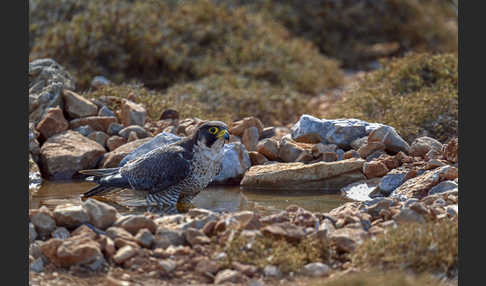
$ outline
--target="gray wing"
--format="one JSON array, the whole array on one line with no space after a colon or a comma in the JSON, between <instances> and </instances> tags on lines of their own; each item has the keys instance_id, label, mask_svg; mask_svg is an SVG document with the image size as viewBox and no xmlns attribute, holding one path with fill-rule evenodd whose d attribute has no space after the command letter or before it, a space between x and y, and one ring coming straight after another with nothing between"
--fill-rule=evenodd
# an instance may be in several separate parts
<instances>
[{"instance_id":1,"label":"gray wing","mask_svg":"<svg viewBox=\"0 0 486 286\"><path fill-rule=\"evenodd\" d=\"M132 188L139 190L149 190L153 192L163 191L169 187L178 183L188 176L190 171L190 160L192 156L182 147L175 145L167 145L153 150L136 159L132 160L120 169L122 176L127 178Z\"/></svg>"}]
</instances>

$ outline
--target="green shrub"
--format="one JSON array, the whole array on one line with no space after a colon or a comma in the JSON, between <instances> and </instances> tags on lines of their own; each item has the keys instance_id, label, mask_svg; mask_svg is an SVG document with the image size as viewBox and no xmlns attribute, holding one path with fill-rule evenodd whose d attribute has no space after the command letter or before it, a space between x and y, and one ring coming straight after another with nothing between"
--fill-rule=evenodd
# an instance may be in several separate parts
<instances>
[{"instance_id":1,"label":"green shrub","mask_svg":"<svg viewBox=\"0 0 486 286\"><path fill-rule=\"evenodd\" d=\"M288 86L305 93L315 93L340 84L342 75L337 62L322 56L313 44L302 39L292 38L283 26L257 13L251 13L244 7L235 9L231 11L206 0L193 1L179 5L173 5L168 1L110 1L89 1L85 9L73 16L71 20L54 24L35 42L30 54L30 58L52 57L62 65L66 65L75 76L81 88L87 88L92 77L96 75L103 75L117 83L125 82L135 79L140 81L149 88L165 88L174 83L198 79L211 74L236 73L255 79L268 81L275 85Z\"/></svg>"},{"instance_id":2,"label":"green shrub","mask_svg":"<svg viewBox=\"0 0 486 286\"><path fill-rule=\"evenodd\" d=\"M425 53L416 54L412 53L404 57L386 61L382 61L383 68L367 74L360 81L357 87L342 95L342 101L337 103L334 111L328 116L335 117L354 117L369 121L384 123L393 126L409 142L420 136L430 136L443 142L452 136L457 136L458 128L458 72L457 68L458 60L456 55L452 54L433 55Z\"/></svg>"},{"instance_id":3,"label":"green shrub","mask_svg":"<svg viewBox=\"0 0 486 286\"><path fill-rule=\"evenodd\" d=\"M371 60L384 56L401 54L406 51L452 52L457 51L458 37L456 10L450 1L438 0L343 0L339 1L327 0L283 0L279 1L265 0L213 0L219 3L226 3L229 7L248 6L253 10L263 12L280 22L295 36L304 38L316 44L322 53L330 57L339 59L347 67L356 68ZM387 45L393 43L397 45Z\"/></svg>"},{"instance_id":4,"label":"green shrub","mask_svg":"<svg viewBox=\"0 0 486 286\"><path fill-rule=\"evenodd\" d=\"M357 249L353 255L353 263L359 267L381 267L386 270L397 269L410 269L416 272L426 272L433 273L440 272L449 274L453 274L457 271L458 261L458 221L450 221L434 222L423 224L404 224L395 229L390 230L385 234L377 236L375 240L370 239L366 241Z\"/></svg>"}]
</instances>

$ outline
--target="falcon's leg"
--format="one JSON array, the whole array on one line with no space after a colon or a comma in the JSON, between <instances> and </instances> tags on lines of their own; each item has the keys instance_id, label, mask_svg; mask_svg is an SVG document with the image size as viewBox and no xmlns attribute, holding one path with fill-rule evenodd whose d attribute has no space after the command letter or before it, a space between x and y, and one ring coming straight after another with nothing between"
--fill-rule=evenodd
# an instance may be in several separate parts
<instances>
[{"instance_id":1,"label":"falcon's leg","mask_svg":"<svg viewBox=\"0 0 486 286\"><path fill-rule=\"evenodd\" d=\"M146 198L147 203L149 211L156 212L161 212L165 214L174 214L178 213L176 205L179 195L177 191L168 191L164 192L154 193L149 193Z\"/></svg>"},{"instance_id":2,"label":"falcon's leg","mask_svg":"<svg viewBox=\"0 0 486 286\"><path fill-rule=\"evenodd\" d=\"M180 194L179 197L177 204L177 210L180 212L186 212L190 209L196 207L192 204L192 200L199 192L195 193L197 194L190 195L186 195Z\"/></svg>"}]
</instances>

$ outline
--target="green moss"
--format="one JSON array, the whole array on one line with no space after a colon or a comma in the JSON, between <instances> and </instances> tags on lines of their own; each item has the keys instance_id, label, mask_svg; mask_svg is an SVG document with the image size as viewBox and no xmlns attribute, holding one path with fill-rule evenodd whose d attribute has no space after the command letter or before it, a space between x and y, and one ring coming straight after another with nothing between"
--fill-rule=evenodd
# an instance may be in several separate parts
<instances>
[{"instance_id":1,"label":"green moss","mask_svg":"<svg viewBox=\"0 0 486 286\"><path fill-rule=\"evenodd\" d=\"M329 250L323 247L315 240L305 239L295 244L290 243L283 239L277 240L259 236L252 238L237 236L225 249L219 249L227 254L221 263L225 266L230 266L233 261L255 266L262 269L267 265L277 265L282 273L297 272L301 270L303 266L309 263L327 261Z\"/></svg>"},{"instance_id":2,"label":"green moss","mask_svg":"<svg viewBox=\"0 0 486 286\"><path fill-rule=\"evenodd\" d=\"M354 117L369 121L384 123L395 127L402 136L409 142L419 136L430 136L443 142L452 136L457 136L458 128L458 83L457 56L453 54L447 54L433 55L425 53L413 53L401 58L381 62L383 67L377 71L367 74L359 83L358 87L342 95L343 100L335 105L335 110L328 116L335 117Z\"/></svg>"},{"instance_id":3,"label":"green moss","mask_svg":"<svg viewBox=\"0 0 486 286\"><path fill-rule=\"evenodd\" d=\"M51 57L60 63L67 66L76 77L82 88L87 88L92 77L96 75L103 75L117 83L137 79L150 88L165 88L174 83L198 79L211 74L237 73L255 79L268 81L275 85L289 86L303 92L314 93L340 84L342 75L337 62L323 57L312 43L298 38L291 38L288 32L282 25L264 17L258 13L251 13L243 7L231 11L206 0L193 1L179 5L173 5L167 1L110 1L89 1L86 8L72 17L70 21L62 22L52 25L35 43L30 54L31 58Z\"/></svg>"},{"instance_id":4,"label":"green moss","mask_svg":"<svg viewBox=\"0 0 486 286\"><path fill-rule=\"evenodd\" d=\"M379 236L374 240L370 239L364 242L355 252L352 258L353 264L359 267L380 267L387 270L404 268L413 270L416 272L428 272L432 273L439 272L451 274L457 271L458 261L458 221L450 221L434 222L423 224L404 224L393 230L388 231L387 233Z\"/></svg>"}]
</instances>

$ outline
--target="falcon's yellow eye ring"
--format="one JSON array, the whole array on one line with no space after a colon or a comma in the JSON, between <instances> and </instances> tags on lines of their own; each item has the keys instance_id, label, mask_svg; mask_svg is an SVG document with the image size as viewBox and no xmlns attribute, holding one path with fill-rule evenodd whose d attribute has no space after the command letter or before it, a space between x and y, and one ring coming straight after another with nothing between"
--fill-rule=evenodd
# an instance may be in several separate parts
<instances>
[{"instance_id":1,"label":"falcon's yellow eye ring","mask_svg":"<svg viewBox=\"0 0 486 286\"><path fill-rule=\"evenodd\" d=\"M209 130L210 133L214 135L217 134L219 129L216 127L211 127Z\"/></svg>"}]
</instances>

